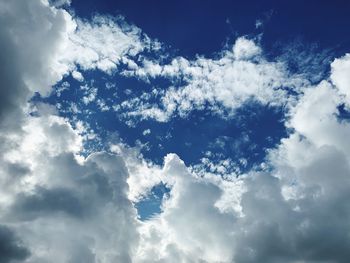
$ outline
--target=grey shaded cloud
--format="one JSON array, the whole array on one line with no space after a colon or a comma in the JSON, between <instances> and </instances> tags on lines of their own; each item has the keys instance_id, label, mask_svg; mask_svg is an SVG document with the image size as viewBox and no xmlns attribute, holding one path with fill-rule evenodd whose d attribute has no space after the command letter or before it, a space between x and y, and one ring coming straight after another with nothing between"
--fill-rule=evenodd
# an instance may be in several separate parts
<instances>
[{"instance_id":1,"label":"grey shaded cloud","mask_svg":"<svg viewBox=\"0 0 350 263\"><path fill-rule=\"evenodd\" d=\"M11 229L3 225L0 225L0 263L4 263L15 262L23 261L29 257L30 253L28 249L24 246L23 245L21 241L15 234Z\"/></svg>"},{"instance_id":2,"label":"grey shaded cloud","mask_svg":"<svg viewBox=\"0 0 350 263\"><path fill-rule=\"evenodd\" d=\"M18 63L19 63L18 55L16 52L15 43L11 39L11 35L7 27L7 23L5 18L0 14L0 59L2 62L0 69L0 77L1 81L0 88L0 124L2 128L10 126L13 124L20 122L19 109L19 105L23 105L22 104L28 96L29 92L27 91L25 86L23 82L18 77L20 73L18 69L19 67ZM16 122L14 123L12 115L9 117L10 112L16 116ZM13 113L16 112L17 114Z\"/></svg>"},{"instance_id":3,"label":"grey shaded cloud","mask_svg":"<svg viewBox=\"0 0 350 263\"><path fill-rule=\"evenodd\" d=\"M16 200L11 209L11 217L17 217L23 220L32 220L39 217L48 216L56 216L56 213L64 213L70 216L75 217L82 217L86 214L89 207L85 199L81 199L77 196L71 191L67 189L62 188L50 189L46 189L42 187L39 187L34 190L34 194L19 194L16 198Z\"/></svg>"}]
</instances>

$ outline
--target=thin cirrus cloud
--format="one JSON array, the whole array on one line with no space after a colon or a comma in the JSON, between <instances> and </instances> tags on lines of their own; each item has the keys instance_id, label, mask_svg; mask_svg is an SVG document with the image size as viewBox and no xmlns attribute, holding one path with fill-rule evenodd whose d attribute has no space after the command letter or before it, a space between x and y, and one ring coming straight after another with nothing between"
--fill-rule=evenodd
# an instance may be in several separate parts
<instances>
[{"instance_id":1,"label":"thin cirrus cloud","mask_svg":"<svg viewBox=\"0 0 350 263\"><path fill-rule=\"evenodd\" d=\"M178 56L171 59L159 42L150 38L135 26L127 24L123 18L114 18L100 15L90 20L80 19L63 9L70 1L58 1L55 6L46 1L33 0L29 1L0 1L0 35L1 59L5 64L0 70L1 81L0 132L0 210L0 262L237 262L348 262L350 239L348 235L350 212L348 203L350 182L349 123L340 110L347 112L349 104L349 54L336 59L330 64L330 75L315 84L307 75L289 71L287 61L268 59L258 41L247 37L238 37L232 48L226 48L213 57L198 57L192 60ZM86 92L94 91L94 97L87 98L86 107L95 101L100 104L99 113L120 113L124 120L136 121L151 119L161 122L169 122L177 117L187 118L191 111L199 110L212 112L223 118L235 118L236 110L253 100L257 103L283 109L285 114L284 125L289 131L274 148L269 149L261 165L243 173L238 177L201 170L201 166L186 165L179 155L168 152L161 166L145 159L142 154L145 145L129 145L120 138L101 138L78 118L63 117L64 109L43 101L33 106L30 100L38 91L44 99L72 76L81 86L88 85L88 75L92 70L148 83L161 78L168 80L163 88L141 91L144 95L139 98L128 98L117 107L106 107L111 98L102 96L96 83L95 89L85 88ZM138 216L135 204L159 184L165 184L170 190L161 201L161 213L142 221ZM91 140L105 140L106 147L84 155L87 137ZM158 132L151 127L141 130L147 138ZM72 88L71 84L64 84L63 92ZM162 54L161 59L155 59L152 53ZM134 91L126 92L131 97Z\"/></svg>"}]
</instances>

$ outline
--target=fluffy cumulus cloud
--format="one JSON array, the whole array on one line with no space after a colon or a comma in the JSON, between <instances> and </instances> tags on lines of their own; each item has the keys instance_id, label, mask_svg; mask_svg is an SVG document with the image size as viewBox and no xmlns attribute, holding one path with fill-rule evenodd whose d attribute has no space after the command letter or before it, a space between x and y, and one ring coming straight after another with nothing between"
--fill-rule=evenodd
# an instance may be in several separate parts
<instances>
[{"instance_id":1,"label":"fluffy cumulus cloud","mask_svg":"<svg viewBox=\"0 0 350 263\"><path fill-rule=\"evenodd\" d=\"M349 104L350 96L349 86L350 78L348 73L350 69L350 55L346 54L344 57L337 59L331 64L332 70L331 78L333 82L337 87L342 94L346 96L346 102L347 106Z\"/></svg>"},{"instance_id":2,"label":"fluffy cumulus cloud","mask_svg":"<svg viewBox=\"0 0 350 263\"><path fill-rule=\"evenodd\" d=\"M315 85L304 76L290 73L283 62L269 61L258 44L247 38L238 38L232 49L222 51L216 58L199 57L191 61L181 57L172 59L168 64L139 56L143 51L159 49L159 43L150 39L134 26L127 25L123 19L99 16L89 21L75 17L61 7L69 5L70 1L47 2L43 0L15 1L0 0L0 55L3 65L0 72L0 262L126 262L146 263L157 262L191 262L278 263L349 262L350 207L348 203L350 183L350 147L348 138L350 123L342 114L348 112L350 98L349 55L336 59L331 65L330 76ZM238 177L210 174L186 166L179 155L169 153L165 156L163 165L157 165L143 159L139 148L108 141L109 150L83 155L86 130L74 120L63 118L52 106L42 105L34 111L27 101L37 92L47 96L55 84L68 74L80 82L84 82L84 71L95 69L111 74L122 64L121 74L149 81L153 78L166 78L175 84L162 91L157 90L136 100L127 100L118 110L124 109L127 116L134 115L166 121L176 115L184 116L193 109L209 109L217 113L232 112L251 99L263 104L286 108L285 125L290 132L274 149L270 149L261 169L254 169ZM162 198L161 213L145 221L138 219L135 204L162 182L171 190ZM158 104L151 103L150 95L160 99ZM152 134L146 129L143 136Z\"/></svg>"},{"instance_id":3,"label":"fluffy cumulus cloud","mask_svg":"<svg viewBox=\"0 0 350 263\"><path fill-rule=\"evenodd\" d=\"M2 157L1 186L1 222L5 225L14 227L20 236L25 248L18 247L23 259L32 262L131 262L131 254L134 249L134 245L138 243L136 212L128 198L127 170L123 159L119 156L106 153L94 153L84 160L77 155L81 144L81 138L66 121L56 116L41 116L28 118L23 126L21 134L12 133L10 137L6 138L5 152Z\"/></svg>"},{"instance_id":4,"label":"fluffy cumulus cloud","mask_svg":"<svg viewBox=\"0 0 350 263\"><path fill-rule=\"evenodd\" d=\"M306 92L292 111L288 124L294 131L289 137L282 140L278 148L270 151L268 158L271 168L266 171L250 172L236 181L226 182L226 186L209 176L200 178L190 174L184 164L177 156L171 155L166 157L163 172L174 180L170 196L163 204L163 213L142 226L141 237L142 242L138 253L141 262L347 262L350 256L347 249L349 244L348 231L349 206L346 202L350 185L350 172L349 153L345 137L348 133L349 123L337 120L338 106L345 102L341 92L329 82L323 82ZM234 194L226 196L230 190L234 189Z\"/></svg>"},{"instance_id":5,"label":"fluffy cumulus cloud","mask_svg":"<svg viewBox=\"0 0 350 263\"><path fill-rule=\"evenodd\" d=\"M101 66L106 56L117 62L117 56L121 58L129 52L134 55L143 47L127 36L135 34L130 27L124 35L124 29L106 19L93 22L89 25L75 19L67 11L50 6L47 1L32 0L30 1L1 1L0 27L2 56L4 65L1 69L1 117L0 121L1 153L1 195L0 199L1 219L1 231L0 262L132 262L131 256L138 241L136 211L128 197L128 172L122 157L104 152L97 152L85 158L78 155L82 149L82 136L78 130L74 130L67 120L59 116L48 106L43 106L32 114L27 101L36 91L45 96L50 93L53 85L72 70L75 78L83 80L81 74L74 71L79 63L85 68L111 69ZM125 39L119 42L119 48L111 51L100 49L98 42L94 41L95 47L85 47L79 42L89 30L97 29L105 30L109 41L117 36ZM68 47L75 47L76 56L66 57L63 51ZM83 62L78 55L94 53L94 48L99 51ZM129 46L124 41L132 41Z\"/></svg>"}]
</instances>

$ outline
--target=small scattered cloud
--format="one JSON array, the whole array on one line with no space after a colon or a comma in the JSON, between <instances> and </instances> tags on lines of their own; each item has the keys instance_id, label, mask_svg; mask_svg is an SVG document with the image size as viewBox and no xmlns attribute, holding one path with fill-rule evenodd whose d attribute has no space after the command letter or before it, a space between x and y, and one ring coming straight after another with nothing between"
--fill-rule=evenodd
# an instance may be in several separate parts
<instances>
[{"instance_id":1,"label":"small scattered cloud","mask_svg":"<svg viewBox=\"0 0 350 263\"><path fill-rule=\"evenodd\" d=\"M151 132L151 130L149 129L145 129L147 130L144 130L142 134L145 136L150 134Z\"/></svg>"},{"instance_id":2,"label":"small scattered cloud","mask_svg":"<svg viewBox=\"0 0 350 263\"><path fill-rule=\"evenodd\" d=\"M72 73L72 77L80 82L84 81L84 77L83 76L79 71L73 71Z\"/></svg>"}]
</instances>

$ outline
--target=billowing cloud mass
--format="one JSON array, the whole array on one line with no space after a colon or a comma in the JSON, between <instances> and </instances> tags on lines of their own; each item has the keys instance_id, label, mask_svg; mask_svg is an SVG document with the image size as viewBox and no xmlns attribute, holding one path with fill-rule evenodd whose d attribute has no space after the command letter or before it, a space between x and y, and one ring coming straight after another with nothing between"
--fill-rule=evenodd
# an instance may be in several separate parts
<instances>
[{"instance_id":1,"label":"billowing cloud mass","mask_svg":"<svg viewBox=\"0 0 350 263\"><path fill-rule=\"evenodd\" d=\"M350 206L348 201L350 197L350 122L344 115L350 111L350 55L346 54L332 61L330 74L316 84L304 74L292 73L284 61L268 59L258 41L247 37L239 37L231 48L226 48L212 58L199 56L193 60L178 56L167 61L147 55L153 52L162 52L160 43L150 38L135 26L127 23L124 18L98 15L90 20L82 19L63 9L70 1L49 2L44 0L12 1L0 0L0 119L0 262L101 262L170 263L174 262L295 263L335 262L346 263L350 261ZM186 165L181 156L171 153L164 156L164 163L160 165L145 159L141 152L142 145L131 146L112 137L100 138L107 147L86 155L84 149L88 134L91 141L98 137L78 119L61 116L59 108L46 102L34 105L30 100L38 92L44 97L50 95L60 81L70 75L79 83L87 83L84 74L94 70L111 75L116 74L148 83L155 79L165 79L169 85L164 88L155 88L137 98L127 99L112 109L124 119L151 119L164 123L175 117L185 118L194 110L206 110L225 118L235 118L235 111L251 101L276 108L283 108L285 126L289 133L269 150L260 165L236 177L222 172L218 175L198 166ZM135 204L149 195L152 188L160 184L166 185L170 191L161 199L161 212L146 220L140 220ZM105 107L96 87L93 100L99 101L101 113L111 111ZM144 137L154 133L152 129L141 129Z\"/></svg>"}]
</instances>

